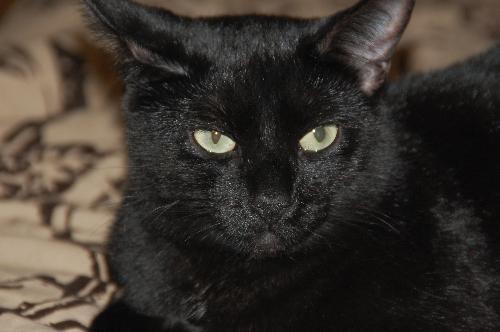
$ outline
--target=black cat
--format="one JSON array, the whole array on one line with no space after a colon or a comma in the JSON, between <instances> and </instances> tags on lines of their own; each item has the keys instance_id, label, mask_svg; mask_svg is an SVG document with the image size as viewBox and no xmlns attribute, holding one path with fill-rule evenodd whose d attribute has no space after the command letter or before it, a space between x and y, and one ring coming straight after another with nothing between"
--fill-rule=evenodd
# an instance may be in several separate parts
<instances>
[{"instance_id":1,"label":"black cat","mask_svg":"<svg viewBox=\"0 0 500 332\"><path fill-rule=\"evenodd\" d=\"M366 0L332 17L310 20L256 16L191 19L124 0L85 0L97 29L110 41L119 58L126 87L125 108L129 162L128 185L109 246L109 260L117 282L123 287L123 295L95 320L92 331L341 331L500 331L500 47L461 65L436 73L409 78L393 84L385 84L391 56L410 17L414 0Z\"/></svg>"}]
</instances>

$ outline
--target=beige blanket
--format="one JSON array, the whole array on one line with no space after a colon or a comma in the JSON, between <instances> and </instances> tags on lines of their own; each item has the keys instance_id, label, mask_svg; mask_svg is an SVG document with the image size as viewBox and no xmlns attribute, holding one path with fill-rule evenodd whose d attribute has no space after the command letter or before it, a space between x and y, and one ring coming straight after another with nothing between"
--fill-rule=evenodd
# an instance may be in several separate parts
<instances>
[{"instance_id":1,"label":"beige blanket","mask_svg":"<svg viewBox=\"0 0 500 332\"><path fill-rule=\"evenodd\" d=\"M7 6L7 0L1 1L0 16L0 44L0 332L65 331L85 331L92 319L110 300L117 290L109 280L104 255L104 246L120 196L126 172L123 152L120 115L118 107L121 87L113 72L109 58L95 47L82 21L75 1L65 0L40 1L18 0ZM499 4L497 0L443 1L423 0L418 3L415 17L405 38L396 61L395 74L438 67L483 50L498 36ZM304 16L315 16L328 14L353 2L348 0L266 0L252 1L150 0L182 13L191 15L250 12L279 13Z\"/></svg>"}]
</instances>

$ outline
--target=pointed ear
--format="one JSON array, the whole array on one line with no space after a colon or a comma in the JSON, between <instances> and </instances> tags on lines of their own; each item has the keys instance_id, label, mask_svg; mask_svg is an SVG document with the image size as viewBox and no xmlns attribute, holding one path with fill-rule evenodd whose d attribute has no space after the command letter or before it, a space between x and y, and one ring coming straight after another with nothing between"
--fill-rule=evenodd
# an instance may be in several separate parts
<instances>
[{"instance_id":1,"label":"pointed ear","mask_svg":"<svg viewBox=\"0 0 500 332\"><path fill-rule=\"evenodd\" d=\"M416 0L363 0L355 6L329 19L322 27L315 37L315 50L321 60L341 62L357 72L361 90L368 95L374 94L385 82L390 68L390 60L401 37L409 21L414 5Z\"/></svg>"},{"instance_id":2,"label":"pointed ear","mask_svg":"<svg viewBox=\"0 0 500 332\"><path fill-rule=\"evenodd\" d=\"M129 0L83 0L84 5L95 31L111 43L120 60L124 62L136 61L144 65L157 68L174 75L188 75L189 71L186 53L180 42L174 38L177 31L187 24L188 19L177 16L167 10L141 5Z\"/></svg>"}]
</instances>

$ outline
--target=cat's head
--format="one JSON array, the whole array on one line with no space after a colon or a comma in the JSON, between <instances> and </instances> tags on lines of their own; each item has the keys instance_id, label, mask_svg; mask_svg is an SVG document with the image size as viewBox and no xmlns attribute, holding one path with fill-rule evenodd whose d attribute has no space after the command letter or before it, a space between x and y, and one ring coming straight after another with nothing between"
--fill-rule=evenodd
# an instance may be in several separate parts
<instances>
[{"instance_id":1,"label":"cat's head","mask_svg":"<svg viewBox=\"0 0 500 332\"><path fill-rule=\"evenodd\" d=\"M158 236L189 245L210 245L259 257L285 254L311 247L323 242L342 243L344 234L366 213L372 213L391 180L393 150L390 125L378 103L378 96L386 78L391 57L410 16L415 0L367 0L332 17L307 20L260 16L228 17L194 19L177 16L166 10L148 7L126 0L84 0L100 30L112 44L120 61L126 88L124 106L126 113L130 174L128 200L142 200L147 213L141 222Z\"/></svg>"}]
</instances>

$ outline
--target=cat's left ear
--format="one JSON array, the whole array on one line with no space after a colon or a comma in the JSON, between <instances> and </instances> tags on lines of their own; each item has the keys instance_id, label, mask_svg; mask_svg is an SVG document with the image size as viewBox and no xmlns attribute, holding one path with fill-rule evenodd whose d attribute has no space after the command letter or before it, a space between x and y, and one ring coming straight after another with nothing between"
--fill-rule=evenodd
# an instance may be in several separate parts
<instances>
[{"instance_id":1,"label":"cat's left ear","mask_svg":"<svg viewBox=\"0 0 500 332\"><path fill-rule=\"evenodd\" d=\"M187 75L189 65L188 57L180 40L176 38L178 31L185 31L189 23L189 19L181 17L163 9L142 5L130 0L82 0L89 18L96 31L112 44L113 50L122 62L134 61L141 64L155 68L174 75Z\"/></svg>"},{"instance_id":2,"label":"cat's left ear","mask_svg":"<svg viewBox=\"0 0 500 332\"><path fill-rule=\"evenodd\" d=\"M368 95L373 95L383 84L387 78L390 67L390 60L401 37L410 19L415 0L363 0L353 7L327 20L314 38L315 50L320 60L335 61L345 64L357 72L361 90Z\"/></svg>"}]
</instances>

